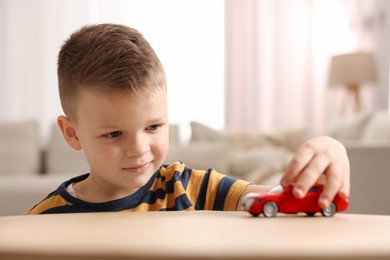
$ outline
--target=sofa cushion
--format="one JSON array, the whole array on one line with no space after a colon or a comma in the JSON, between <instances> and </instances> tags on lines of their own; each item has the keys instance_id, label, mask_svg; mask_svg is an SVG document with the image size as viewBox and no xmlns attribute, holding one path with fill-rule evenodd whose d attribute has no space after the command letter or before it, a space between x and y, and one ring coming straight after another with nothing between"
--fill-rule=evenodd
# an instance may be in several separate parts
<instances>
[{"instance_id":1,"label":"sofa cushion","mask_svg":"<svg viewBox=\"0 0 390 260\"><path fill-rule=\"evenodd\" d=\"M301 128L281 130L270 133L265 133L256 129L248 129L222 130L217 130L198 122L193 121L191 124L191 142L217 142L229 144L233 148L254 148L272 146L281 146L285 147L291 151L295 152L303 142L305 139L305 131Z\"/></svg>"},{"instance_id":2,"label":"sofa cushion","mask_svg":"<svg viewBox=\"0 0 390 260\"><path fill-rule=\"evenodd\" d=\"M54 124L51 130L50 138L49 138L47 146L45 165L45 172L52 174L53 173L69 173L80 174L89 172L89 167L85 158L82 151L77 151L73 149L68 145L64 139L62 134L58 128L56 124Z\"/></svg>"},{"instance_id":3,"label":"sofa cushion","mask_svg":"<svg viewBox=\"0 0 390 260\"><path fill-rule=\"evenodd\" d=\"M386 111L377 111L372 115L365 128L361 138L362 143L381 143L385 142L389 143L390 141L390 114Z\"/></svg>"},{"instance_id":4,"label":"sofa cushion","mask_svg":"<svg viewBox=\"0 0 390 260\"><path fill-rule=\"evenodd\" d=\"M259 184L265 179L271 175L284 170L292 158L293 153L287 149L283 147L259 147L261 148L245 149L232 149L229 153L229 171L231 175L235 176L248 181Z\"/></svg>"},{"instance_id":5,"label":"sofa cushion","mask_svg":"<svg viewBox=\"0 0 390 260\"><path fill-rule=\"evenodd\" d=\"M220 131L203 124L195 121L191 121L193 122L190 122L191 132L191 142L211 142L209 141L216 142L225 142L226 134L222 131Z\"/></svg>"},{"instance_id":6,"label":"sofa cushion","mask_svg":"<svg viewBox=\"0 0 390 260\"><path fill-rule=\"evenodd\" d=\"M364 113L360 113L352 116L348 118L338 118L332 123L327 131L327 135L336 139L342 142L356 141L360 140L365 129L367 121L368 122L372 114L365 112Z\"/></svg>"},{"instance_id":7,"label":"sofa cushion","mask_svg":"<svg viewBox=\"0 0 390 260\"><path fill-rule=\"evenodd\" d=\"M255 129L238 130L232 131L226 134L227 136L228 142L232 147L239 148L254 148L274 146L279 146L284 147L293 152L297 151L299 147L305 139L305 131L300 128L295 128L297 129L292 129L276 131L270 134L266 134L262 132Z\"/></svg>"},{"instance_id":8,"label":"sofa cushion","mask_svg":"<svg viewBox=\"0 0 390 260\"><path fill-rule=\"evenodd\" d=\"M231 131L227 136L228 143L233 147L240 148L250 148L268 146L274 146L276 143L270 138L266 135L256 130L246 129L241 130Z\"/></svg>"},{"instance_id":9,"label":"sofa cushion","mask_svg":"<svg viewBox=\"0 0 390 260\"><path fill-rule=\"evenodd\" d=\"M306 139L307 139L306 132L303 128L292 128L290 129L280 130L273 133L269 135L269 138L273 140L275 144L282 146L286 148L290 151L295 153Z\"/></svg>"},{"instance_id":10,"label":"sofa cushion","mask_svg":"<svg viewBox=\"0 0 390 260\"><path fill-rule=\"evenodd\" d=\"M40 153L40 138L39 129L37 123L33 121L22 121L18 122L0 122L0 175L9 174L32 174L40 172L40 162L41 158Z\"/></svg>"},{"instance_id":11,"label":"sofa cushion","mask_svg":"<svg viewBox=\"0 0 390 260\"><path fill-rule=\"evenodd\" d=\"M54 175L34 174L30 174L32 175L4 176L0 177L0 216L7 215L17 215L24 214L36 204L57 188L63 182L75 176L74 174L58 174Z\"/></svg>"}]
</instances>

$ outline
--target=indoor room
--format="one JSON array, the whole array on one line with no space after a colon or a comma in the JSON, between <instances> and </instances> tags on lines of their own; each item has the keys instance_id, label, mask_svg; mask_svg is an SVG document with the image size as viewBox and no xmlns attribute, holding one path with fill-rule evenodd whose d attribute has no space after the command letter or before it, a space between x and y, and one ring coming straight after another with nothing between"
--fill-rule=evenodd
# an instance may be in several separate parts
<instances>
[{"instance_id":1,"label":"indoor room","mask_svg":"<svg viewBox=\"0 0 390 260\"><path fill-rule=\"evenodd\" d=\"M167 109L163 125L170 139L158 149L166 150L166 157L162 156L160 167L168 169L170 165L181 165L193 175L198 170L221 173L226 180L242 180L257 187L275 187L284 182L297 160L303 161L309 148L317 149L311 159L291 181L292 186L311 170L322 172L305 180L324 182L323 192L338 188L333 194L336 198L348 190L348 210L339 208L341 219L352 217L345 232L345 240L352 239L355 245L340 246L326 237L321 241L336 249L331 253L322 255L323 259L339 259L347 254L352 260L358 253L349 254L357 245L361 245L361 257L373 256L368 241L374 237L373 232L362 237L350 231L356 225L363 229L367 221L389 223L390 207L386 200L390 195L387 185L390 181L390 1L381 0L102 0L0 0L0 187L0 229L7 227L11 241L19 241L11 226L24 217L33 207L54 194L61 184L78 176L87 176L95 170L90 164L96 155L86 149L87 143L73 144L81 135L67 136L66 123L77 124L67 112L59 90L60 52L71 35L82 28L99 24L120 24L139 31L157 55L165 78ZM232 246L233 240L217 243L215 250L200 242L185 235L186 239L207 248L203 253L179 251L172 253L167 245L165 258L184 259L188 256L205 259L268 259L283 259L291 252L290 258L318 257L318 244L306 253L293 248L309 241L299 239L283 252L273 255L278 245L268 242L263 245L264 255L253 248L252 244ZM13 259L25 259L32 252L33 257L88 259L96 257L98 253L89 255L85 248L74 251L74 255L58 251L53 242L53 250L40 255L43 238L31 244L24 242L26 254L9 248L11 242L3 244L0 231L0 254ZM111 249L101 247L102 257L155 259L162 248L157 246L156 252L144 255L151 230L143 234L138 226L141 239L131 247L135 255L128 252L126 243L111 244ZM215 205L213 209L203 208L200 217L211 231L219 227L212 211L231 209L217 199L215 203L206 198L185 210L196 209L199 203ZM220 221L233 226L233 219L238 216L242 222L253 216L267 213L254 213L246 209L245 196L233 200L240 215L229 215ZM262 223L260 227L272 232L287 224L286 213L278 203L276 222ZM382 240L375 245L378 251L375 255L390 260L390 252L385 245L390 242L381 232ZM87 209L76 227L93 236L85 225L94 210ZM85 109L84 113L91 123L95 114L105 114L104 104L100 103L100 112ZM110 221L120 238L124 234L114 220L125 221L115 213ZM229 187L222 184L217 188L204 188L205 195L225 187L224 197L230 195ZM321 209L298 211L317 217L328 214ZM110 128L109 137L126 136L124 130ZM209 180L192 184L185 183L184 188L198 189ZM184 226L196 218L193 213L186 221L183 212L178 212ZM132 224L145 221L145 215L134 214ZM159 212L162 223L172 225L174 221ZM108 215L102 214L90 221L102 224ZM193 225L193 232L199 236L202 222ZM344 226L336 213L336 226L343 231ZM150 128L161 127L159 122L146 127L150 137ZM112 121L122 114L114 113L106 118ZM328 233L331 229L325 224L318 229ZM254 222L247 222L242 226L252 230ZM232 234L249 235L235 228ZM335 173L342 163L344 175ZM108 157L99 164L113 164ZM139 190L145 189L153 179L148 180ZM137 174L150 163L137 167ZM66 214L58 214L66 224ZM72 206L72 202L64 200L63 205ZM137 113L128 123L138 120ZM64 232L71 227L65 225L60 231ZM180 241L177 246L187 246L186 242ZM76 106L78 98L68 103ZM170 211L168 207L153 211ZM318 165L309 164L322 158ZM110 254L112 248L117 249L117 254ZM245 247L249 254L241 254ZM139 114L148 114L141 108ZM91 240L88 245L96 248ZM221 239L211 235L209 239Z\"/></svg>"}]
</instances>

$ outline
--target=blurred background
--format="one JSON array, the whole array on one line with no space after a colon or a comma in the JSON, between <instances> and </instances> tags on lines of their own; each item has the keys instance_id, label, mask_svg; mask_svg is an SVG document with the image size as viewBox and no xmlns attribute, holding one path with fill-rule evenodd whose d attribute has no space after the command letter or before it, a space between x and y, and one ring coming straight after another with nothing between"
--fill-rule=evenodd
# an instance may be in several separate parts
<instances>
[{"instance_id":1,"label":"blurred background","mask_svg":"<svg viewBox=\"0 0 390 260\"><path fill-rule=\"evenodd\" d=\"M345 53L368 52L373 55L377 73L375 82L362 85L360 95L362 110L389 109L390 2L383 0L205 0L52 0L0 0L0 120L34 119L39 122L41 134L45 138L53 121L62 113L57 90L56 61L59 48L70 33L86 24L106 22L123 23L141 31L157 52L166 70L168 80L170 121L180 125L182 139L189 136L189 122L198 121L216 129L249 127L268 132L293 127L306 128L309 135L323 134L329 122L340 115L340 110L345 97L345 87L330 87L329 80L331 57Z\"/></svg>"},{"instance_id":2,"label":"blurred background","mask_svg":"<svg viewBox=\"0 0 390 260\"><path fill-rule=\"evenodd\" d=\"M351 198L350 213L390 214L390 206L382 201L389 196L390 140L389 88L390 34L390 1L382 0L57 0L0 0L0 215L22 214L66 179L90 171L81 151L75 151L66 144L55 125L57 116L62 114L57 85L57 57L60 47L72 32L87 24L100 23L121 23L140 30L158 54L167 74L170 124L170 147L166 163L181 160L193 169L205 169L212 167L219 172L256 183L272 185L277 184L294 153L308 137L327 134L345 143L351 166Z\"/></svg>"}]
</instances>

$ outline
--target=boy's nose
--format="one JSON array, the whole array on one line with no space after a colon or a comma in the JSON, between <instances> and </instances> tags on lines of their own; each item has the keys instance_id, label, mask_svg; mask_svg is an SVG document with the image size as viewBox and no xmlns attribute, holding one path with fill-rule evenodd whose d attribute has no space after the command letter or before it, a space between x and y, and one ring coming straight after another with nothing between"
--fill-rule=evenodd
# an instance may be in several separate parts
<instances>
[{"instance_id":1,"label":"boy's nose","mask_svg":"<svg viewBox=\"0 0 390 260\"><path fill-rule=\"evenodd\" d=\"M147 141L142 138L135 138L132 142L128 142L129 145L127 146L126 151L126 156L130 157L133 156L139 156L143 155L149 151L149 146Z\"/></svg>"}]
</instances>

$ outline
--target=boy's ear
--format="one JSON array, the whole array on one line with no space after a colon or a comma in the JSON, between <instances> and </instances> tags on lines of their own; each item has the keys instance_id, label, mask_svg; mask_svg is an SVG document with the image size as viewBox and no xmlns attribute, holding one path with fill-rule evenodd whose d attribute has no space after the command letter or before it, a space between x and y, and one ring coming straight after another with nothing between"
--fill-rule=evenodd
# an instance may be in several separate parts
<instances>
[{"instance_id":1,"label":"boy's ear","mask_svg":"<svg viewBox=\"0 0 390 260\"><path fill-rule=\"evenodd\" d=\"M72 123L71 119L65 116L59 116L57 119L57 124L63 135L65 140L68 144L70 146L74 149L77 150L81 150L81 145L75 129L72 124Z\"/></svg>"}]
</instances>

